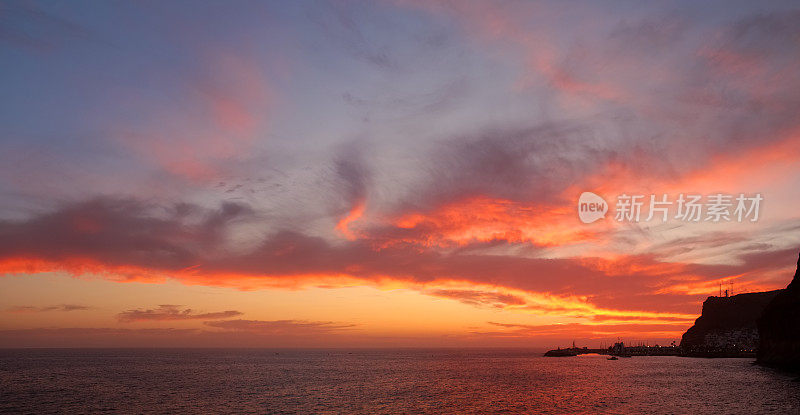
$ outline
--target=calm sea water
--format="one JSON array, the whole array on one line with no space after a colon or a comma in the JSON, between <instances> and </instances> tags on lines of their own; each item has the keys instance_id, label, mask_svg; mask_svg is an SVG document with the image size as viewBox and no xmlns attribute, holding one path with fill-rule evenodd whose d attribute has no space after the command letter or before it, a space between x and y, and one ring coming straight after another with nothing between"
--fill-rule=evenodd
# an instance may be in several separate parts
<instances>
[{"instance_id":1,"label":"calm sea water","mask_svg":"<svg viewBox=\"0 0 800 415\"><path fill-rule=\"evenodd\" d=\"M74 413L97 412L130 413L588 413L742 413L800 413L800 384L788 375L752 365L749 359L701 359L670 357L637 357L610 362L603 356L544 358L541 354L517 350L434 350L314 351L218 350L0 350L0 413Z\"/></svg>"}]
</instances>

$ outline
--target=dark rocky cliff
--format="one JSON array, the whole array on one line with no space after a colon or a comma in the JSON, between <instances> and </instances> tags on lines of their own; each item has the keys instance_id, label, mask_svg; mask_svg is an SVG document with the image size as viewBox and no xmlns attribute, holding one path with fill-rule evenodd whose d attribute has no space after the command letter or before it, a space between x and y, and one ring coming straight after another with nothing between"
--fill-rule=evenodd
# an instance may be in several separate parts
<instances>
[{"instance_id":1,"label":"dark rocky cliff","mask_svg":"<svg viewBox=\"0 0 800 415\"><path fill-rule=\"evenodd\" d=\"M729 297L708 297L703 304L701 316L696 320L694 325L683 335L681 342L681 348L687 351L717 349L755 349L759 341L757 329L757 320L767 305L783 290L773 290L775 291L741 294Z\"/></svg>"},{"instance_id":2,"label":"dark rocky cliff","mask_svg":"<svg viewBox=\"0 0 800 415\"><path fill-rule=\"evenodd\" d=\"M758 350L757 361L761 364L780 367L793 370L800 370L800 257L798 263L798 268L789 286L773 299L767 306L758 322L758 327L760 342Z\"/></svg>"}]
</instances>

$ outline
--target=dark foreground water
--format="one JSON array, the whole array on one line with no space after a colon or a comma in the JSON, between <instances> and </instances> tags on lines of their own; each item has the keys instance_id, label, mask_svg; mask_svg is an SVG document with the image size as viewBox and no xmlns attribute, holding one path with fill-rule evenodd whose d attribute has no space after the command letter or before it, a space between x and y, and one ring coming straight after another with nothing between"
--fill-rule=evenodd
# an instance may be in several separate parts
<instances>
[{"instance_id":1,"label":"dark foreground water","mask_svg":"<svg viewBox=\"0 0 800 415\"><path fill-rule=\"evenodd\" d=\"M763 413L800 414L800 383L792 382L793 377L753 365L749 359L701 359L670 357L637 357L610 362L603 356L544 358L541 354L515 350L271 351L261 350L0 350L0 413L74 413L97 412L130 413L500 413L705 413L744 414Z\"/></svg>"}]
</instances>

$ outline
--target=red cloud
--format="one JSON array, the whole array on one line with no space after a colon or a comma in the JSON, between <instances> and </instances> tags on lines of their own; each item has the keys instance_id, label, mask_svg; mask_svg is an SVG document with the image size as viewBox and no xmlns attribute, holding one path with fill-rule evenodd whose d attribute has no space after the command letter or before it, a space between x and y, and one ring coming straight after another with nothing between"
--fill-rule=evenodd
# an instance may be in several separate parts
<instances>
[{"instance_id":1,"label":"red cloud","mask_svg":"<svg viewBox=\"0 0 800 415\"><path fill-rule=\"evenodd\" d=\"M548 312L565 309L572 315L641 315L642 311L685 314L694 313L703 295L674 291L671 287L698 284L712 285L721 278L759 271L764 272L779 269L792 262L794 250L764 251L740 254L741 265L705 265L662 262L652 255L621 255L614 258L545 258L466 250L421 249L415 245L392 245L378 249L371 240L358 240L336 243L295 232L278 232L267 237L258 245L242 252L225 249L225 235L228 225L248 218L253 213L245 206L226 204L216 211L195 208L163 209L128 200L98 199L20 222L0 223L0 273L64 271L80 274L95 273L122 280L173 278L190 283L248 288L316 284L362 284L379 285L389 281L399 282L433 294L475 303L494 304ZM134 311L129 315L171 318L195 317L173 309ZM97 232L87 233L71 225L75 215L95 218L102 225ZM522 293L543 294L538 302L525 298ZM506 288L517 292L487 290L487 287ZM447 288L455 284L462 288Z\"/></svg>"},{"instance_id":2,"label":"red cloud","mask_svg":"<svg viewBox=\"0 0 800 415\"><path fill-rule=\"evenodd\" d=\"M393 225L403 231L396 232L401 235L401 239L389 240L388 243L404 242L432 246L466 245L478 242L502 241L513 242L528 242L541 246L559 246L572 243L588 241L596 239L598 230L580 225L575 221L575 213L572 206L550 206L534 203L524 203L484 197L473 197L448 203L429 213L405 213L395 220Z\"/></svg>"}]
</instances>

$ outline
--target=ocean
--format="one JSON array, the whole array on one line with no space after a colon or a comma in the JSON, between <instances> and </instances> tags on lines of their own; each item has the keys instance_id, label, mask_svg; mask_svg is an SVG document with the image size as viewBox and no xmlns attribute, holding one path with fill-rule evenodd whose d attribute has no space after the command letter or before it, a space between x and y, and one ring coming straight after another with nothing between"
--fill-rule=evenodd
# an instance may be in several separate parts
<instances>
[{"instance_id":1,"label":"ocean","mask_svg":"<svg viewBox=\"0 0 800 415\"><path fill-rule=\"evenodd\" d=\"M636 357L609 362L605 356L592 355L561 358L544 358L541 353L515 349L421 350L252 350L230 349L31 349L27 350L0 350L0 413L251 413L266 414L295 413L502 413L715 414L800 413L800 384L790 375L753 365L751 359L710 359L667 357Z\"/></svg>"}]
</instances>

